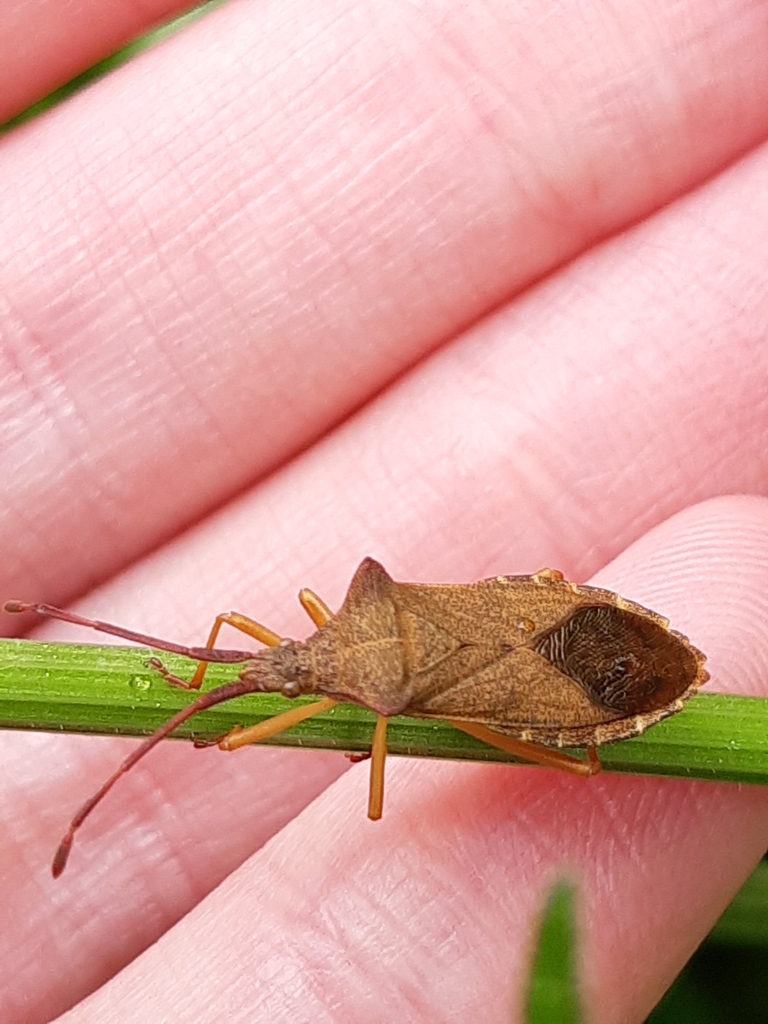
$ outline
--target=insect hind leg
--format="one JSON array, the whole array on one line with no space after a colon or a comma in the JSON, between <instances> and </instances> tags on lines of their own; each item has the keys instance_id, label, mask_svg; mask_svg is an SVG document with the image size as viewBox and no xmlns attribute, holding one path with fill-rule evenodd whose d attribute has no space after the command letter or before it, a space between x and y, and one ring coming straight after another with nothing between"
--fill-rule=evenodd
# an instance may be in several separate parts
<instances>
[{"instance_id":1,"label":"insect hind leg","mask_svg":"<svg viewBox=\"0 0 768 1024\"><path fill-rule=\"evenodd\" d=\"M602 767L594 746L588 748L586 761L537 744L514 739L494 731L480 724L451 718L445 720L458 729L474 737L491 746L511 754L522 760L548 767L560 769L584 777L588 777L601 771Z\"/></svg>"}]
</instances>

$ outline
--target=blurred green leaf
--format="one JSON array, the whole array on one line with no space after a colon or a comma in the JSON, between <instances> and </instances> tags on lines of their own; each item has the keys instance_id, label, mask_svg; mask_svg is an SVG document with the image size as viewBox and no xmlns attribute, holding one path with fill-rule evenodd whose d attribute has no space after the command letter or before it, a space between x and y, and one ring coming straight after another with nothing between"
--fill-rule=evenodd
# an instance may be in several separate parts
<instances>
[{"instance_id":1,"label":"blurred green leaf","mask_svg":"<svg viewBox=\"0 0 768 1024\"><path fill-rule=\"evenodd\" d=\"M525 1024L579 1024L582 1019L579 1004L576 971L576 944L574 914L575 889L568 881L559 881L550 892L540 929L530 980L526 1006Z\"/></svg>"},{"instance_id":2,"label":"blurred green leaf","mask_svg":"<svg viewBox=\"0 0 768 1024\"><path fill-rule=\"evenodd\" d=\"M0 125L0 135L7 133L43 113L127 62L142 52L158 44L186 27L214 8L222 5L227 0L205 0L196 7L136 39L80 74L19 114Z\"/></svg>"},{"instance_id":3,"label":"blurred green leaf","mask_svg":"<svg viewBox=\"0 0 768 1024\"><path fill-rule=\"evenodd\" d=\"M709 942L719 944L768 947L768 862L763 860L749 878L714 927L708 938ZM766 1004L766 1020L768 1020L768 998Z\"/></svg>"},{"instance_id":4,"label":"blurred green leaf","mask_svg":"<svg viewBox=\"0 0 768 1024\"><path fill-rule=\"evenodd\" d=\"M647 1024L765 1024L768 1020L768 863L764 860L758 866L720 918L708 937L683 970L648 1019Z\"/></svg>"}]
</instances>

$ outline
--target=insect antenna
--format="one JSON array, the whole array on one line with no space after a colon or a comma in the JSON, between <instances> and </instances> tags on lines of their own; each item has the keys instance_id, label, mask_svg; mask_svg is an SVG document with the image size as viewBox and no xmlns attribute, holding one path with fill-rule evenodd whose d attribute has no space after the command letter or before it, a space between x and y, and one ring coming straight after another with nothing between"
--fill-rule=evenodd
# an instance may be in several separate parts
<instances>
[{"instance_id":1,"label":"insect antenna","mask_svg":"<svg viewBox=\"0 0 768 1024\"><path fill-rule=\"evenodd\" d=\"M52 875L58 879L66 866L76 834L85 820L111 789L117 781L162 740L170 734L180 725L194 715L210 707L252 692L255 688L252 682L239 680L225 684L200 696L185 708L176 713L154 733L146 739L131 753L105 782L81 807L72 819L68 830L58 847L52 863Z\"/></svg>"},{"instance_id":2,"label":"insect antenna","mask_svg":"<svg viewBox=\"0 0 768 1024\"><path fill-rule=\"evenodd\" d=\"M237 663L247 661L253 656L253 652L181 645L167 640L138 632L106 622L86 618L77 614L47 604L29 603L13 600L5 603L4 610L11 614L33 612L42 617L52 618L99 631L149 647L188 657L194 660L217 663Z\"/></svg>"}]
</instances>

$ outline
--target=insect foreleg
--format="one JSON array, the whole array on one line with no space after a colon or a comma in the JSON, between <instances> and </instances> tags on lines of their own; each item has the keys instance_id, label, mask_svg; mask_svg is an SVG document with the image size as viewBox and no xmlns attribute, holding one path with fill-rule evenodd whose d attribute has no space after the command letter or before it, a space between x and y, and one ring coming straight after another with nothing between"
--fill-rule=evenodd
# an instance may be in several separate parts
<instances>
[{"instance_id":1,"label":"insect foreleg","mask_svg":"<svg viewBox=\"0 0 768 1024\"><path fill-rule=\"evenodd\" d=\"M235 612L230 612L217 615L205 646L208 649L213 649L222 625L227 624L252 637L267 646L272 647L280 646L282 638L270 629L242 614ZM200 689L208 664L204 661L200 661L189 683L184 684L174 676L172 685L181 685L188 689Z\"/></svg>"},{"instance_id":2,"label":"insect foreleg","mask_svg":"<svg viewBox=\"0 0 768 1024\"><path fill-rule=\"evenodd\" d=\"M250 728L235 728L218 742L219 749L231 751L246 745L254 744L275 735L333 707L338 702L330 698L325 698L313 704L292 708ZM324 602L311 590L305 588L300 591L299 601L318 629L332 618L333 614ZM243 620L262 631L261 635L250 633L263 642L271 646L279 646L281 638L250 620ZM219 615L208 643L214 642L221 620L237 625L227 618ZM265 637L267 633L271 634L270 638ZM244 628L241 624L236 628Z\"/></svg>"}]
</instances>

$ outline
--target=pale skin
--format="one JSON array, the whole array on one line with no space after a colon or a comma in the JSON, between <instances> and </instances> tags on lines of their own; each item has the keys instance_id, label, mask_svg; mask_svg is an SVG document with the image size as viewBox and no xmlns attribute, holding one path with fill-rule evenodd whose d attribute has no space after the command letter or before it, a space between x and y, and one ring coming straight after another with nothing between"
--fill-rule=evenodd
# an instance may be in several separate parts
<instances>
[{"instance_id":1,"label":"pale skin","mask_svg":"<svg viewBox=\"0 0 768 1024\"><path fill-rule=\"evenodd\" d=\"M619 591L664 613L707 654L713 689L766 695L768 528L766 429L768 229L765 154L739 160L768 134L765 8L735 0L715 7L634 4L556 9L503 4L234 5L0 145L2 398L0 599L47 600L186 643L204 643L215 614L233 608L290 637L312 628L294 595L307 585L334 611L361 556L375 554L397 578L442 583L550 567ZM167 742L93 814L60 881L49 879L49 860L75 808L130 749L130 742L7 733L2 740L3 1020L113 1019L357 1021L385 1004L395 1020L516 1020L537 911L550 881L567 866L581 879L583 991L596 1024L641 1021L768 844L768 795L761 790L603 775L586 781L546 770L389 760L383 820L366 820L368 769L329 754L251 749L224 754ZM0 97L21 104L49 84L52 59L82 65L94 17L69 9L68 23L50 37L22 20L0 36L9 53L28 47L21 72L0 61Z\"/></svg>"}]
</instances>

